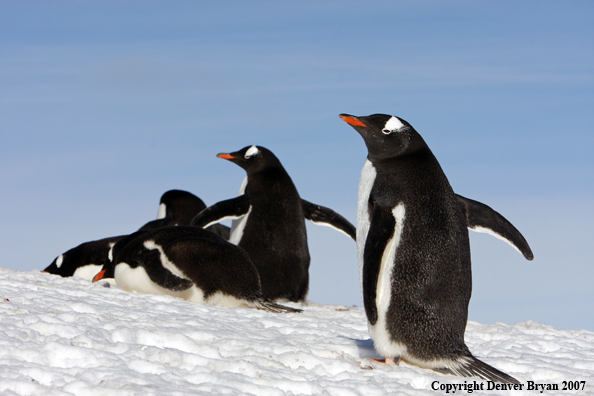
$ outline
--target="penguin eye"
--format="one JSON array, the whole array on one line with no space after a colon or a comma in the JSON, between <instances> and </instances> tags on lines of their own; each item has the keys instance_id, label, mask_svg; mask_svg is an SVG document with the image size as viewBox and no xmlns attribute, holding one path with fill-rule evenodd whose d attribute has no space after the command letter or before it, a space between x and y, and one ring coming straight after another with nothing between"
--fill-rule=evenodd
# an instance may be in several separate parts
<instances>
[{"instance_id":1,"label":"penguin eye","mask_svg":"<svg viewBox=\"0 0 594 396\"><path fill-rule=\"evenodd\" d=\"M392 116L386 123L383 128L382 131L385 135L388 135L392 133L401 131L404 127L404 125L401 121L401 120L396 117Z\"/></svg>"}]
</instances>

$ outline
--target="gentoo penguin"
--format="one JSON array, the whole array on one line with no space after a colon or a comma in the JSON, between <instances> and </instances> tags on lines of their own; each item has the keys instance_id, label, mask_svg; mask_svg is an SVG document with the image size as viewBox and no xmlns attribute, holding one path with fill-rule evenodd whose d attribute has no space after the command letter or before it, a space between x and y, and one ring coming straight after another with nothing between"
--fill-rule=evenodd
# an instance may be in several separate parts
<instances>
[{"instance_id":1,"label":"gentoo penguin","mask_svg":"<svg viewBox=\"0 0 594 396\"><path fill-rule=\"evenodd\" d=\"M247 174L238 197L219 202L204 210L193 219L191 225L205 227L228 218L236 219L232 225L230 241L246 250L259 272L264 296L275 301L304 302L308 291L308 270L310 261L305 224L305 219L331 226L355 239L356 228L346 219L332 210L301 199L293 182L277 157L268 149L256 145L246 147L236 152L218 154L217 156L235 163L246 170Z\"/></svg>"},{"instance_id":2,"label":"gentoo penguin","mask_svg":"<svg viewBox=\"0 0 594 396\"><path fill-rule=\"evenodd\" d=\"M341 118L353 127L363 138L368 150L368 156L361 174L358 197L357 243L364 304L371 337L378 352L386 357L386 362L393 363L395 357L418 366L448 372L465 377L477 376L487 380L518 384L517 380L475 358L463 341L471 292L471 265L469 240L467 227L492 230L494 234L507 238L531 260L532 254L525 240L510 223L487 206L456 195L453 191L438 162L422 138L408 122L395 116L376 114L364 117L341 114Z\"/></svg>"},{"instance_id":3,"label":"gentoo penguin","mask_svg":"<svg viewBox=\"0 0 594 396\"><path fill-rule=\"evenodd\" d=\"M108 253L111 248L116 242L125 236L116 236L94 241L86 242L79 245L58 256L44 271L53 274L59 275L63 277L69 277L73 276L85 279L90 280L100 271L105 264L109 262Z\"/></svg>"},{"instance_id":4,"label":"gentoo penguin","mask_svg":"<svg viewBox=\"0 0 594 396\"><path fill-rule=\"evenodd\" d=\"M200 198L189 192L181 190L169 190L161 196L157 219L149 222L140 228L140 230L153 229L166 226L179 225L189 225L194 216L207 207ZM217 234L228 240L230 235L230 228L220 224L216 224L208 228L208 230Z\"/></svg>"},{"instance_id":5,"label":"gentoo penguin","mask_svg":"<svg viewBox=\"0 0 594 396\"><path fill-rule=\"evenodd\" d=\"M258 272L245 251L212 232L197 227L187 226L172 226L149 230L140 230L118 241L111 250L111 262L94 278L94 282L106 276L113 276L118 286L127 291L175 296L190 301L236 307L241 306L261 309L272 312L299 312L299 310L273 303L262 295Z\"/></svg>"},{"instance_id":6,"label":"gentoo penguin","mask_svg":"<svg viewBox=\"0 0 594 396\"><path fill-rule=\"evenodd\" d=\"M100 271L104 264L109 262L108 255L111 248L116 242L125 236L122 235L84 243L67 251L56 258L44 271L64 277L75 276L90 280ZM161 196L157 219L145 224L139 230L145 230L174 225L188 225L194 216L206 207L203 201L196 196L188 192L180 190L171 190L166 192ZM217 224L207 229L227 239L230 234L230 229L223 225ZM106 276L105 279L111 282L111 277Z\"/></svg>"}]
</instances>

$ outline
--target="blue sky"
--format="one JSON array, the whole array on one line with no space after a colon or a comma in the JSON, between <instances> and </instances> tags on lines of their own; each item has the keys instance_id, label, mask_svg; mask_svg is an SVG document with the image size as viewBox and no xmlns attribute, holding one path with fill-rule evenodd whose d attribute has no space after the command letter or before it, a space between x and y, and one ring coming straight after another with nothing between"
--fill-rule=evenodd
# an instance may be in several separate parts
<instances>
[{"instance_id":1,"label":"blue sky","mask_svg":"<svg viewBox=\"0 0 594 396\"><path fill-rule=\"evenodd\" d=\"M361 115L386 112L408 120L429 144L457 193L490 205L514 223L529 241L536 258L530 263L506 244L487 235L471 233L473 292L468 319L489 323L533 320L562 328L594 328L594 213L592 206L594 195L594 3L586 1L443 1L289 2L285 1L159 2L29 2L1 1L0 6L0 176L0 242L2 266L25 270L42 269L61 253L85 241L129 233L156 216L160 194L174 188L193 192L209 204L235 196L245 174L241 168L214 156L257 143L275 151L305 199L333 208L355 223L358 176L367 152L359 135L337 117L340 112ZM318 303L361 305L355 243L327 227L308 226L312 259L309 298Z\"/></svg>"}]
</instances>

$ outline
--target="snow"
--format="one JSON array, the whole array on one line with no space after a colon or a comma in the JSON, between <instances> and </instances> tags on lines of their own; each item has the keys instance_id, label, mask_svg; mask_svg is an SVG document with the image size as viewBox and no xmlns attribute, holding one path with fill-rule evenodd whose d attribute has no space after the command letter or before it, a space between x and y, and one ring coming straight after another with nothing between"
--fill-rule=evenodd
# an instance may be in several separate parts
<instances>
[{"instance_id":1,"label":"snow","mask_svg":"<svg viewBox=\"0 0 594 396\"><path fill-rule=\"evenodd\" d=\"M258 310L205 305L184 301L168 296L128 293L115 286L110 287L76 278L65 278L36 271L22 271L0 268L0 395L255 395L439 395L446 394L446 386L462 386L474 383L483 384L485 390L475 391L479 395L523 394L541 394L540 390L525 390L529 380L539 384L557 384L560 390L544 390L545 395L594 394L594 333L584 330L564 330L529 321L512 325L501 323L487 325L469 321L465 341L477 357L519 379L525 387L523 391L487 390L487 381L445 375L406 364L393 367L370 361L370 357L378 357L369 338L366 320L362 307L306 305L302 314L273 314ZM585 390L562 391L563 381L586 381ZM471 392L457 390L455 394L467 394Z\"/></svg>"}]
</instances>

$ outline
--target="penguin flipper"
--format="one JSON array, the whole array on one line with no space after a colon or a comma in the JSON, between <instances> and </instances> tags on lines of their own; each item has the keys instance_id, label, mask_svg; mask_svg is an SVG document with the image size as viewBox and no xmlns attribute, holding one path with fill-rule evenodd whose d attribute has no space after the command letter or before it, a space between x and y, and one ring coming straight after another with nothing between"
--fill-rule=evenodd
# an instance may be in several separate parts
<instances>
[{"instance_id":1,"label":"penguin flipper","mask_svg":"<svg viewBox=\"0 0 594 396\"><path fill-rule=\"evenodd\" d=\"M396 227L396 220L389 208L380 207L379 205L375 205L372 212L369 230L364 248L362 278L363 300L367 318L370 324L373 325L377 322L378 316L378 308L376 304L376 300L379 277L383 260L388 244L393 237ZM392 263L386 263L386 265L392 265Z\"/></svg>"},{"instance_id":2,"label":"penguin flipper","mask_svg":"<svg viewBox=\"0 0 594 396\"><path fill-rule=\"evenodd\" d=\"M148 276L153 282L162 287L171 291L178 292L186 290L193 286L194 284L191 280L179 277L166 268L162 265L160 252L156 250L149 250L143 254L141 260L148 265L143 265L143 266Z\"/></svg>"},{"instance_id":3,"label":"penguin flipper","mask_svg":"<svg viewBox=\"0 0 594 396\"><path fill-rule=\"evenodd\" d=\"M203 210L193 218L190 225L205 228L211 225L219 222L225 219L238 218L246 215L249 210L249 200L245 194L244 194L237 197L219 202Z\"/></svg>"},{"instance_id":4,"label":"penguin flipper","mask_svg":"<svg viewBox=\"0 0 594 396\"><path fill-rule=\"evenodd\" d=\"M521 233L506 219L500 214L488 206L479 202L455 194L465 214L468 228L474 231L488 233L507 242L524 255L527 260L533 260L534 256L527 242Z\"/></svg>"},{"instance_id":5,"label":"penguin flipper","mask_svg":"<svg viewBox=\"0 0 594 396\"><path fill-rule=\"evenodd\" d=\"M486 380L508 384L521 384L518 380L470 355L457 358L454 363L448 365L447 369L438 369L435 371L448 371L455 375L463 377L470 377L477 376L485 380Z\"/></svg>"},{"instance_id":6,"label":"penguin flipper","mask_svg":"<svg viewBox=\"0 0 594 396\"><path fill-rule=\"evenodd\" d=\"M306 201L302 199L302 206L305 218L317 224L326 225L336 229L341 232L342 232L354 240L356 240L356 227L345 218L336 212L329 208Z\"/></svg>"}]
</instances>

